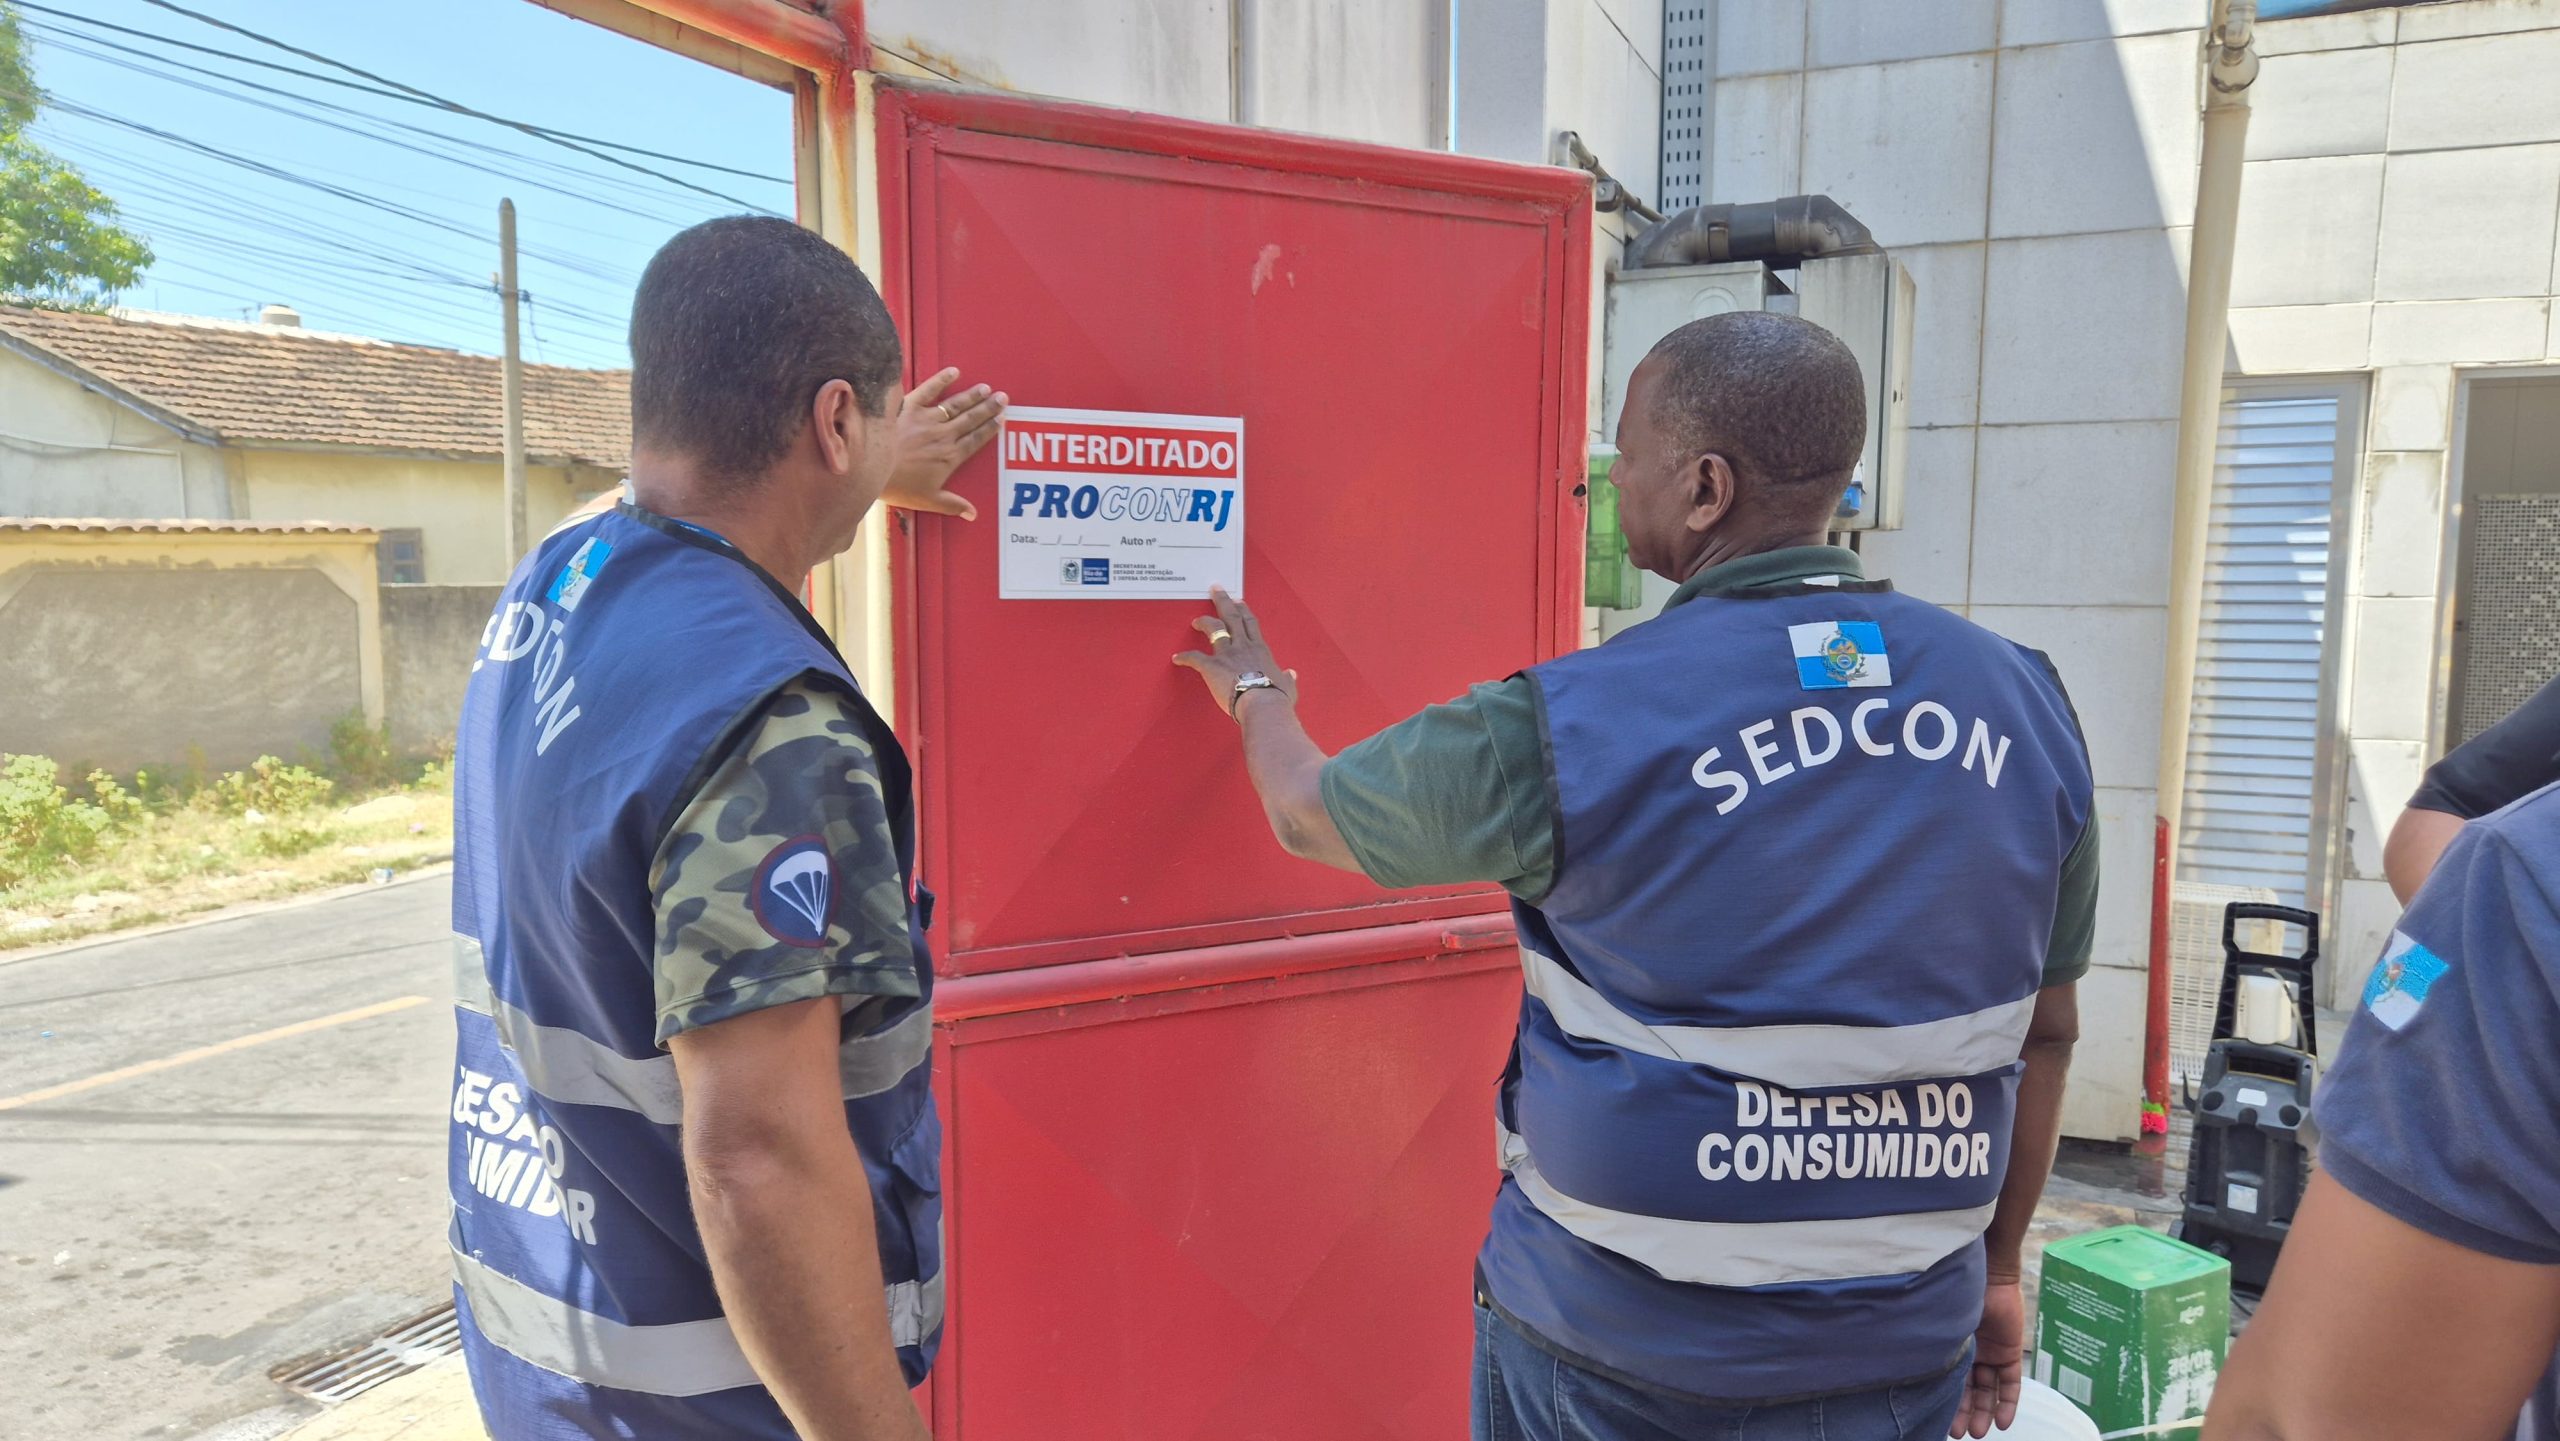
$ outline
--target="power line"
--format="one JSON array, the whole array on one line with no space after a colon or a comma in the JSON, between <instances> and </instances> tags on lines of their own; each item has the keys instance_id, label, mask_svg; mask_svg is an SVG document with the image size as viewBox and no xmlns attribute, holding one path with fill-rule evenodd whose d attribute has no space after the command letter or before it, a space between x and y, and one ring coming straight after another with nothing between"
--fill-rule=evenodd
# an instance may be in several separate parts
<instances>
[{"instance_id":1,"label":"power line","mask_svg":"<svg viewBox=\"0 0 2560 1441\"><path fill-rule=\"evenodd\" d=\"M432 259L379 244L375 237L339 231L306 215L287 221L270 217L257 208L221 208L209 203L190 179L109 147L66 146L122 190L150 202L172 206L219 225L247 228L294 244L318 242L329 246L332 263L349 254L380 262L432 283L486 291L488 285L464 272L446 268L440 257ZM617 306L627 291L619 283L607 287L584 276L562 276L567 284L591 283L607 291L613 314L572 303L554 301L553 308L566 318L588 320L604 332L620 331L624 322ZM153 232L165 228L146 213L137 209L132 218L137 228ZM147 179L137 179L123 173L128 168ZM475 243L470 249L475 258L482 248Z\"/></svg>"},{"instance_id":2,"label":"power line","mask_svg":"<svg viewBox=\"0 0 2560 1441\"><path fill-rule=\"evenodd\" d=\"M409 104L464 113L515 128L544 139L598 146L644 157L778 185L791 185L790 179L540 125L478 113L419 91L387 81L374 85L351 81L135 28L122 26L25 0L15 0L17 8L121 34ZM281 44L222 22L181 10L181 14L218 26L358 74L366 73ZM59 27L44 27L58 35Z\"/></svg>"},{"instance_id":3,"label":"power line","mask_svg":"<svg viewBox=\"0 0 2560 1441\"><path fill-rule=\"evenodd\" d=\"M476 210L483 205L482 199L457 196L443 191L405 183L376 174L325 165L305 159L302 164L310 173L347 181L366 181L379 190L395 191L452 206ZM95 163L95 156L113 156L117 161L181 184L193 183L186 177L172 175L135 158L131 154L87 137L74 138L54 131L46 136L46 143ZM556 219L546 219L547 227L621 244L631 239L627 231L599 229ZM518 177L485 170L462 161L446 162L533 186L539 183ZM639 216L658 224L675 226L684 222L653 216ZM52 132L52 127L40 119L39 128ZM436 153L420 147L417 152L434 157Z\"/></svg>"},{"instance_id":4,"label":"power line","mask_svg":"<svg viewBox=\"0 0 2560 1441\"><path fill-rule=\"evenodd\" d=\"M676 219L512 172L364 128L261 100L156 68L163 65L188 71L325 110L576 176L583 180L623 184L617 177L595 176L467 140L234 77L87 37L67 39L53 27L36 24L29 27L47 34L51 45L102 63L387 146L431 158L657 224L679 225ZM147 64L90 49L92 44L150 60Z\"/></svg>"},{"instance_id":5,"label":"power line","mask_svg":"<svg viewBox=\"0 0 2560 1441\"><path fill-rule=\"evenodd\" d=\"M57 97L47 97L50 108L145 135L276 180L282 181L487 245L495 242L490 236L417 209L328 182L317 180L263 161L221 149L181 135ZM628 272L609 273L587 258L543 251L541 257L566 270L612 280L626 276ZM22 93L0 86L0 95L16 96Z\"/></svg>"},{"instance_id":6,"label":"power line","mask_svg":"<svg viewBox=\"0 0 2560 1441\"><path fill-rule=\"evenodd\" d=\"M60 20L73 20L81 26L89 26L100 31L114 31L120 36L133 36L163 46L175 46L179 49L247 64L285 74L291 74L323 84L332 84L369 95L378 95L386 100L398 100L404 105L424 105L432 110L456 110L456 105L429 97L423 92L408 92L404 90L388 90L380 84L362 84L351 79L339 79L333 74L321 74L287 64L278 64L270 59L259 59L212 46L203 46L155 31L140 31L132 26L118 26L105 20L98 20L90 15L80 15L72 10L55 10L49 5L36 5L36 0L14 0L17 10L31 10L39 15L52 15ZM724 174L733 174L741 179L758 179L766 184L791 184L791 177L783 177L779 174L768 174L750 169L741 169L714 161L700 161L692 156L679 156L619 141L609 141L603 136L583 136L575 131L563 131L550 125L536 125L530 120L498 120L505 125L513 125L520 131L545 138L556 138L560 141L578 141L589 146L599 146L634 156L645 156L649 159L714 171ZM65 33L54 26L45 26L55 33ZM218 23L218 20L205 20L205 23ZM97 41L97 44L108 44L108 41ZM194 15L201 20L203 15ZM96 36L83 36L90 39ZM177 64L176 60L168 64Z\"/></svg>"},{"instance_id":7,"label":"power line","mask_svg":"<svg viewBox=\"0 0 2560 1441\"><path fill-rule=\"evenodd\" d=\"M536 354L537 364L548 364L545 346L532 295L528 292L520 292L519 297L528 329Z\"/></svg>"},{"instance_id":8,"label":"power line","mask_svg":"<svg viewBox=\"0 0 2560 1441\"><path fill-rule=\"evenodd\" d=\"M190 226L163 224L149 227L154 233L173 234L203 248L274 269L284 279L335 274L385 282L371 287L379 294L397 287L414 307L440 313L446 320L486 320L480 307L467 303L464 296L489 297L495 287L460 275L431 276L317 255ZM569 319L566 329L582 338L609 344L619 343L611 319L575 308L554 307Z\"/></svg>"},{"instance_id":9,"label":"power line","mask_svg":"<svg viewBox=\"0 0 2560 1441\"><path fill-rule=\"evenodd\" d=\"M169 0L143 0L148 4L297 56L415 96L445 110L494 123L611 164L762 213L774 213L763 206L649 168L529 124L470 107L311 50L303 49L247 28L188 9Z\"/></svg>"},{"instance_id":10,"label":"power line","mask_svg":"<svg viewBox=\"0 0 2560 1441\"><path fill-rule=\"evenodd\" d=\"M436 272L403 263L388 267L258 241L190 225L163 222L147 226L154 233L168 233L256 262L308 271L333 272L385 280L414 293L420 303L436 306L450 314L466 312L477 318L479 308L463 304L458 291L484 297L495 293L491 284L455 272ZM586 330L578 321L592 322L597 328L593 338L609 339L613 320L576 307L554 307L573 319L572 330Z\"/></svg>"},{"instance_id":11,"label":"power line","mask_svg":"<svg viewBox=\"0 0 2560 1441\"><path fill-rule=\"evenodd\" d=\"M407 328L418 318L410 313L392 315L353 305L339 304L323 308L315 307L315 311L328 310L362 321L375 338L410 344L431 345L435 343L424 334ZM241 308L244 314L254 314L258 304L277 295L270 280L252 280L190 260L162 262L170 268L206 277L253 299Z\"/></svg>"},{"instance_id":12,"label":"power line","mask_svg":"<svg viewBox=\"0 0 2560 1441\"><path fill-rule=\"evenodd\" d=\"M282 282L338 274L372 278L385 283L370 287L379 295L396 288L407 296L405 303L416 313L435 313L448 322L482 324L489 318L481 306L470 303L465 296L493 296L494 287L462 276L423 277L305 253L190 227L173 225L156 228L194 241L198 247L271 269ZM581 337L608 345L617 343L609 320L599 317L595 329L573 321L567 328Z\"/></svg>"},{"instance_id":13,"label":"power line","mask_svg":"<svg viewBox=\"0 0 2560 1441\"><path fill-rule=\"evenodd\" d=\"M468 281L460 272L442 271L418 256L377 247L371 239L335 229L306 215L289 222L269 217L254 209L238 211L209 203L186 176L172 172L104 146L65 144L84 164L110 180L119 191L170 205L208 220L242 226L288 240L323 242L337 249L404 266L441 278L452 276ZM136 214L137 223L149 224L147 217Z\"/></svg>"},{"instance_id":14,"label":"power line","mask_svg":"<svg viewBox=\"0 0 2560 1441\"><path fill-rule=\"evenodd\" d=\"M658 223L679 223L664 215L635 210L584 191L570 189L384 132L395 130L594 184L609 184L637 196L656 198L666 195L662 187L643 187L617 176L599 175L307 96L174 61L88 37L66 40L51 28L38 24L28 27L53 36L48 44L105 64L314 125ZM293 102L291 106L277 104L163 70L162 65ZM143 59L124 59L91 48L93 44ZM328 112L360 123L352 124L312 112Z\"/></svg>"},{"instance_id":15,"label":"power line","mask_svg":"<svg viewBox=\"0 0 2560 1441\"><path fill-rule=\"evenodd\" d=\"M107 126L239 168L248 182L215 207L192 166L170 171L112 145L75 145L119 157L114 164L162 179L166 188L120 179L138 195L137 229L160 231L212 258L232 257L270 275L259 281L173 256L159 262L263 300L273 298L273 286L307 285L326 295L397 297L398 318L357 303L325 303L385 337L448 345L457 325L476 341L491 319L485 312L494 287L417 250L392 243L378 224L337 231L305 204L251 198L262 184L296 187L452 237L428 247L443 251L459 241L478 253L490 238L418 206L385 199L370 188L391 183L360 171L342 171L346 185L315 178L304 161L226 149L95 107L44 97L66 122ZM641 185L673 178L592 155L633 176L590 172L276 87L35 21L29 27L93 61L600 207L672 228L685 222L632 210L593 193L562 188L437 147L455 147L577 181L655 197L666 192ZM557 329L594 363L622 363L628 271L597 258L603 252L524 247L528 263L558 271L554 285L526 285L526 300L551 313L531 317L546 362L548 333ZM199 46L186 48L361 92L367 88ZM576 292L588 284L613 291L600 310L560 297L560 283ZM200 216L192 223L149 213L164 205ZM434 107L480 120L469 108L437 103ZM618 242L625 235L590 230L585 233ZM237 92L245 90L277 98L278 105ZM169 71L183 71L214 83L200 83ZM385 130L421 137L424 146Z\"/></svg>"},{"instance_id":16,"label":"power line","mask_svg":"<svg viewBox=\"0 0 2560 1441\"><path fill-rule=\"evenodd\" d=\"M437 349L466 349L432 333L413 328L420 316L408 311L392 312L341 301L310 307L305 318L335 314L356 322L373 338ZM237 307L244 315L254 315L258 305L277 296L269 280L252 280L191 260L164 262L171 267L219 282L218 286L206 286L200 281L175 282L253 297L247 304ZM608 358L619 358L622 338L583 334L579 337ZM494 330L497 322L495 314L472 314L466 318ZM311 328L327 329L325 321ZM490 354L486 349L468 353Z\"/></svg>"},{"instance_id":17,"label":"power line","mask_svg":"<svg viewBox=\"0 0 2560 1441\"><path fill-rule=\"evenodd\" d=\"M569 148L584 146L599 146L660 161L729 174L746 179L755 179L766 184L791 184L791 179L748 169L741 169L714 161L702 161L691 156L679 156L619 141L609 141L601 136L583 136L575 131L559 131L551 125L536 125L528 120L513 120L505 115L492 115L446 100L397 82L385 82L381 84L362 84L351 79L341 79L333 74L322 74L263 59L209 46L201 46L174 36L163 36L155 31L140 31L132 26L120 26L85 15L78 15L70 10L55 10L49 5L37 5L31 0L18 0L18 8L43 15L51 15L105 31L114 31L122 36L133 36L163 46L172 46L199 54L205 54L241 64L251 64L255 67L307 79L318 84L334 84L342 90L352 90L360 95L375 95L386 100L398 100L404 105L424 105L432 110L442 110L501 125L551 143L561 143ZM47 26L40 22L37 27L55 37L58 45L60 36L77 36L95 44L114 44L96 36L81 36L75 31L63 31L57 26ZM687 189L702 189L681 179L677 179L644 166L625 166L625 169L634 169L669 184L679 184ZM295 54L312 54L312 59L319 59L325 64L338 64L339 69L351 69L352 74L369 74L343 65L327 56L316 56L310 51L294 51L291 46L283 46L277 41L265 41ZM734 205L749 205L744 201L730 195L723 195L715 189L708 189L704 194ZM183 15L202 20L209 26L238 27L184 10L178 10ZM614 156L593 156L613 164L625 164L625 161L614 161ZM115 46L115 49L124 49L130 54L143 54L143 51L132 51L126 46ZM164 56L150 56L170 64L179 64L179 61L170 61ZM276 90L276 95L293 95L286 90ZM255 36L249 31L240 31L263 41L265 36ZM271 90L271 87L256 87L256 90ZM240 84L254 84L242 78ZM215 74L215 72L200 72L200 74ZM238 77L223 77L223 79L238 79ZM749 206L762 211L763 207Z\"/></svg>"}]
</instances>

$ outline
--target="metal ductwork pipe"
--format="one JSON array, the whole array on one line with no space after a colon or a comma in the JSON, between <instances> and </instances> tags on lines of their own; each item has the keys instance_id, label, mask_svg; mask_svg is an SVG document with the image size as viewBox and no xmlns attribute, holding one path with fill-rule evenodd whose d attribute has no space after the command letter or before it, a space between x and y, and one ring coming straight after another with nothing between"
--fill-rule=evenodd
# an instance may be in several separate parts
<instances>
[{"instance_id":1,"label":"metal ductwork pipe","mask_svg":"<svg viewBox=\"0 0 2560 1441\"><path fill-rule=\"evenodd\" d=\"M1647 229L1629 244L1622 266L1627 269L1756 260L1786 262L1837 255L1872 254L1882 251L1867 228L1827 195L1809 195L1758 203L1700 205L1680 212Z\"/></svg>"},{"instance_id":2,"label":"metal ductwork pipe","mask_svg":"<svg viewBox=\"0 0 2560 1441\"><path fill-rule=\"evenodd\" d=\"M2155 781L2156 813L2141 1139L2150 1148L2166 1144L2171 1071L2173 890L2183 821L2183 790L2201 629L2213 477L2221 418L2229 310L2253 84L2260 70L2253 44L2257 0L2216 0L2203 48L2202 143L2192 230L2167 612L2161 731Z\"/></svg>"}]
</instances>

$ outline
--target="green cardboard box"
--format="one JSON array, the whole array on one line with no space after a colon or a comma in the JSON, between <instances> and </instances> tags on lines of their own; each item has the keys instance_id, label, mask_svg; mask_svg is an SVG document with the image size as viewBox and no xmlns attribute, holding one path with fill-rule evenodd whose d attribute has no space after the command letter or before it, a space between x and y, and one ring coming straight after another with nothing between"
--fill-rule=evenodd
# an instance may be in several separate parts
<instances>
[{"instance_id":1,"label":"green cardboard box","mask_svg":"<svg viewBox=\"0 0 2560 1441\"><path fill-rule=\"evenodd\" d=\"M2123 1226L2055 1242L2044 1251L2032 1357L2033 1375L2083 1409L2104 1433L2202 1416L2226 1353L2230 1330L2229 1265L2225 1259L2140 1226Z\"/></svg>"}]
</instances>

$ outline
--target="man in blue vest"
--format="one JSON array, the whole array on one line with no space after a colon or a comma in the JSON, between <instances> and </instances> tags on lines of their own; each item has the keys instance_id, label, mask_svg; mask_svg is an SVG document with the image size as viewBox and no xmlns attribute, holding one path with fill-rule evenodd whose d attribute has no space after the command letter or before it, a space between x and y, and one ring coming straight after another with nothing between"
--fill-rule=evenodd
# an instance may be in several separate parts
<instances>
[{"instance_id":1,"label":"man in blue vest","mask_svg":"<svg viewBox=\"0 0 2560 1441\"><path fill-rule=\"evenodd\" d=\"M497 1441L575 1437L924 1438L911 1398L939 1343L943 1293L938 1124L930 1088L929 900L914 886L909 771L897 741L795 593L810 569L846 548L875 500L956 512L940 483L950 465L897 468L900 344L877 292L842 252L786 221L736 218L688 229L654 257L634 297L630 500L551 534L510 580L474 664L457 746L455 914L459 1035L449 1162L457 1301L474 1388ZM942 419L1003 399L970 395Z\"/></svg>"},{"instance_id":2,"label":"man in blue vest","mask_svg":"<svg viewBox=\"0 0 2560 1441\"><path fill-rule=\"evenodd\" d=\"M1328 759L1297 722L1294 689L1247 608L1221 594L1201 625L1212 650L1182 657L1241 728L1247 767L1286 849L1397 886L1490 880L1514 894L1527 984L1514 1051L1497 1096L1502 1181L1477 1272L1476 1437L1546 1441L1981 1436L2014 1414L2023 1346L2019 1249L2059 1140L2059 1107L2093 921L2096 855L2090 763L2069 702L2047 659L1861 574L1858 555L1823 542L1864 446L1863 388L1855 358L1829 333L1793 317L1754 312L1701 319L1666 338L1631 378L1611 478L1634 561L1681 584L1664 614L1609 641L1427 710Z\"/></svg>"},{"instance_id":3,"label":"man in blue vest","mask_svg":"<svg viewBox=\"0 0 2560 1441\"><path fill-rule=\"evenodd\" d=\"M2314 1109L2319 1159L2263 1302L2229 1356L2203 1429L2204 1441L2391 1441L2406 1437L2560 1440L2560 1071L2560 783L2550 784L2469 821L2450 837L2380 954L2332 1070L2321 1078Z\"/></svg>"}]
</instances>

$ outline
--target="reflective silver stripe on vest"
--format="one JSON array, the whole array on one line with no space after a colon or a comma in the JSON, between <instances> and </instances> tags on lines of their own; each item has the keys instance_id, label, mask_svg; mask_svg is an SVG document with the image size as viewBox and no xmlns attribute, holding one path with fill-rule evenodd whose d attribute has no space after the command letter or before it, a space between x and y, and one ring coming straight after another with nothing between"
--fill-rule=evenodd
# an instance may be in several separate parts
<instances>
[{"instance_id":1,"label":"reflective silver stripe on vest","mask_svg":"<svg viewBox=\"0 0 2560 1441\"><path fill-rule=\"evenodd\" d=\"M845 1100L859 1099L889 1091L929 1058L933 1036L931 1007L919 1007L885 1030L845 1041L839 1048L839 1066Z\"/></svg>"},{"instance_id":2,"label":"reflective silver stripe on vest","mask_svg":"<svg viewBox=\"0 0 2560 1441\"><path fill-rule=\"evenodd\" d=\"M453 1253L457 1283L470 1306L473 1321L485 1339L530 1364L587 1383L655 1395L692 1396L762 1383L725 1317L658 1325L636 1325L613 1321L551 1298L456 1249ZM944 1279L940 1272L924 1282L902 1282L885 1288L893 1345L917 1346L943 1323Z\"/></svg>"},{"instance_id":3,"label":"reflective silver stripe on vest","mask_svg":"<svg viewBox=\"0 0 2560 1441\"><path fill-rule=\"evenodd\" d=\"M560 1103L604 1106L636 1111L661 1125L681 1123L682 1094L671 1056L629 1057L573 1029L539 1025L522 1011L494 995L487 981L483 948L471 938L456 935L454 953L457 1005L491 1017L503 1045L516 1059L532 1089L546 1099ZM884 1031L845 1040L838 1050L844 1099L856 1100L888 1091L929 1059L932 1039L931 1008L921 1006Z\"/></svg>"},{"instance_id":4,"label":"reflective silver stripe on vest","mask_svg":"<svg viewBox=\"0 0 2560 1441\"><path fill-rule=\"evenodd\" d=\"M692 1396L761 1383L725 1318L659 1325L634 1325L610 1320L545 1295L455 1249L455 1278L481 1334L491 1343L534 1366L592 1384L657 1395Z\"/></svg>"},{"instance_id":5,"label":"reflective silver stripe on vest","mask_svg":"<svg viewBox=\"0 0 2560 1441\"><path fill-rule=\"evenodd\" d=\"M491 1014L502 1044L516 1059L532 1089L547 1101L609 1107L637 1112L658 1123L670 1125L681 1123L682 1093L672 1057L663 1054L642 1058L627 1056L573 1029L540 1025L504 999L494 997Z\"/></svg>"},{"instance_id":6,"label":"reflective silver stripe on vest","mask_svg":"<svg viewBox=\"0 0 2560 1441\"><path fill-rule=\"evenodd\" d=\"M2002 1068L2018 1061L2038 997L2034 994L1971 1013L1905 1026L1795 1024L1735 1027L1650 1026L1624 1013L1554 959L1524 947L1522 953L1527 986L1569 1035L1633 1052L1711 1066L1721 1071L1796 1090L1971 1076Z\"/></svg>"},{"instance_id":7,"label":"reflective silver stripe on vest","mask_svg":"<svg viewBox=\"0 0 2560 1441\"><path fill-rule=\"evenodd\" d=\"M1978 1238L1991 1222L1993 1203L1967 1209L1826 1220L1747 1222L1706 1222L1652 1217L1593 1205L1562 1194L1539 1173L1523 1139L1496 1122L1502 1163L1531 1204L1577 1238L1645 1265L1671 1281L1725 1287L1746 1287L1904 1275L1924 1271Z\"/></svg>"},{"instance_id":8,"label":"reflective silver stripe on vest","mask_svg":"<svg viewBox=\"0 0 2560 1441\"><path fill-rule=\"evenodd\" d=\"M491 1014L492 993L486 977L485 955L481 943L470 937L457 934L453 936L452 959L453 979L457 1006L485 1016Z\"/></svg>"},{"instance_id":9,"label":"reflective silver stripe on vest","mask_svg":"<svg viewBox=\"0 0 2560 1441\"><path fill-rule=\"evenodd\" d=\"M945 1271L938 1270L933 1276L922 1281L906 1281L890 1285L886 1288L892 1344L902 1347L919 1345L943 1326L945 1310Z\"/></svg>"}]
</instances>

